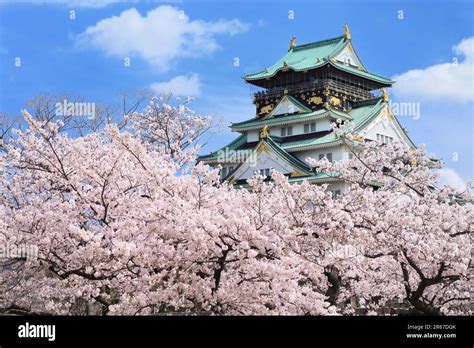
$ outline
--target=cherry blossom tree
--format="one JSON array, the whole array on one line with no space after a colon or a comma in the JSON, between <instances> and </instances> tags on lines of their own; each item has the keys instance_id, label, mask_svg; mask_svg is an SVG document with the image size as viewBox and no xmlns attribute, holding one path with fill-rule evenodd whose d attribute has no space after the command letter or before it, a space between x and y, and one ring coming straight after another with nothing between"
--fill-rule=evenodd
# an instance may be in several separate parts
<instances>
[{"instance_id":1,"label":"cherry blossom tree","mask_svg":"<svg viewBox=\"0 0 474 348\"><path fill-rule=\"evenodd\" d=\"M470 301L469 270L471 266L471 253L470 236L473 232L474 216L472 191L456 192L449 187L437 188L436 184L437 174L431 168L440 165L427 156L425 149L409 150L399 143L384 145L373 143L364 145L346 136L345 143L354 150L354 159L343 163L318 162L319 169L328 172L337 172L340 177L353 184L348 192L337 199L344 211L350 214L353 225L350 232L340 239L346 238L341 262L335 262L340 274L341 292L364 299L370 309L375 311L379 306L392 300L405 301L419 312L433 315L470 313Z\"/></svg>"},{"instance_id":2,"label":"cherry blossom tree","mask_svg":"<svg viewBox=\"0 0 474 348\"><path fill-rule=\"evenodd\" d=\"M195 113L188 105L194 99L189 97L183 100L177 97L178 105L171 105L172 95L162 95L159 97L153 97L148 105L143 112L134 112L130 114L126 114L126 119L130 119L133 130L140 135L144 143L156 147L161 151L167 153L184 162L188 162L194 159L188 155L196 154L200 147L196 144L199 138L202 143L203 135L211 130L219 127L219 123L215 123L212 117L208 116L204 117ZM180 158L186 152L188 156Z\"/></svg>"},{"instance_id":3,"label":"cherry blossom tree","mask_svg":"<svg viewBox=\"0 0 474 348\"><path fill-rule=\"evenodd\" d=\"M24 111L28 129L17 132L0 156L0 245L35 245L38 251L37 258L14 257L4 263L0 281L0 310L4 313L75 314L125 314L134 315L183 313L206 314L285 314L308 315L357 314L362 305L372 314L396 301L405 301L414 311L432 314L470 314L469 295L470 238L474 217L471 192L454 192L448 188L436 188L430 160L422 149L410 151L398 145L363 144L341 134L356 156L349 162L310 161L318 170L334 173L352 184L348 191L333 198L325 185L289 184L285 176L275 172L269 184L258 174L249 181L251 190L237 189L219 181L218 171L195 162L196 142L212 120L197 116L186 107L168 105L165 100L155 99L144 112L131 114L127 128L110 124L86 135L73 137L62 131L62 121L43 122Z\"/></svg>"}]
</instances>

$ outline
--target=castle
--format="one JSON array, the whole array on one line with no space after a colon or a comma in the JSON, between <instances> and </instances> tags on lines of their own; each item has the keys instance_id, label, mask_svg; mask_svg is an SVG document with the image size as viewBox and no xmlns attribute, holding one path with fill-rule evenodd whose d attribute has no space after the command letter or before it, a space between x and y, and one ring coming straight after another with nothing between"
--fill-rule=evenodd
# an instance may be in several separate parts
<instances>
[{"instance_id":1,"label":"castle","mask_svg":"<svg viewBox=\"0 0 474 348\"><path fill-rule=\"evenodd\" d=\"M334 131L331 124L335 122L352 122L353 126L351 132L354 138L361 141L377 141L383 143L398 141L411 148L415 146L391 110L388 95L385 89L391 87L394 81L370 72L364 66L353 46L349 28L344 24L344 34L338 37L296 46L296 38L292 37L287 53L273 65L256 73L244 75L245 81L261 89L254 95L255 117L242 122L230 124L231 130L240 134L236 139L221 149L204 156L200 156L198 160L215 167L221 165L221 178L237 186L246 186L246 180L253 176L256 171L269 178L272 170L276 170L288 176L290 182L308 180L313 183L329 183L328 188L335 194L342 192L346 184L335 175L321 172L304 161L308 157L319 159L325 157L330 161L346 160L352 157L353 151Z\"/></svg>"}]
</instances>

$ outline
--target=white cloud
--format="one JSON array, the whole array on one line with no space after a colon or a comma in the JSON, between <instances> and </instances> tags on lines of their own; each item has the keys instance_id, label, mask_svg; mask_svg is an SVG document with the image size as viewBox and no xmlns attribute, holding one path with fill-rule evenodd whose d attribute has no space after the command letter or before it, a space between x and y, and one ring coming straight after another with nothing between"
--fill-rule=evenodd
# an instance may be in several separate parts
<instances>
[{"instance_id":1,"label":"white cloud","mask_svg":"<svg viewBox=\"0 0 474 348\"><path fill-rule=\"evenodd\" d=\"M219 46L215 38L216 34L224 34L232 36L248 30L249 25L236 19L230 20L220 20L213 22L208 22L201 20L192 20L176 8L168 5L164 5L151 10L143 17L134 7L122 12L119 16L115 16L101 20L77 36L77 45L85 47L93 47L103 51L106 55L121 57L128 57L137 56L147 61L161 70L168 70L176 58L185 57L198 57L213 53Z\"/></svg>"},{"instance_id":2,"label":"white cloud","mask_svg":"<svg viewBox=\"0 0 474 348\"><path fill-rule=\"evenodd\" d=\"M449 186L454 189L459 190L464 190L466 187L466 183L459 175L456 171L450 168L443 168L438 170L439 176L438 180L438 184L441 186Z\"/></svg>"},{"instance_id":3,"label":"white cloud","mask_svg":"<svg viewBox=\"0 0 474 348\"><path fill-rule=\"evenodd\" d=\"M392 77L396 82L393 88L393 92L398 99L425 101L447 100L455 102L470 102L474 101L474 37L463 40L458 44L453 47L454 54L458 55L457 60L449 63L439 64L420 69L410 70L400 75Z\"/></svg>"},{"instance_id":4,"label":"white cloud","mask_svg":"<svg viewBox=\"0 0 474 348\"><path fill-rule=\"evenodd\" d=\"M200 95L201 91L201 84L199 76L196 74L192 74L190 75L183 75L177 76L168 81L164 82L160 82L152 83L150 87L158 94L163 93L171 93L175 96L186 96L195 97Z\"/></svg>"}]
</instances>

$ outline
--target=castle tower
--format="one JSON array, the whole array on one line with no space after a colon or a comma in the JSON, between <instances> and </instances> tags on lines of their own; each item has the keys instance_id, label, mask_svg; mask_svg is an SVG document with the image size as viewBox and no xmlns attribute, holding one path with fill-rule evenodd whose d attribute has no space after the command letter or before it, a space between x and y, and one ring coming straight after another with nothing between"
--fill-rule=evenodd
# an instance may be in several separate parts
<instances>
[{"instance_id":1,"label":"castle tower","mask_svg":"<svg viewBox=\"0 0 474 348\"><path fill-rule=\"evenodd\" d=\"M221 178L237 185L245 185L247 179L254 175L255 171L269 177L271 170L277 170L288 176L291 182L306 180L317 183L329 182L331 190L336 193L344 189L344 184L335 176L319 172L316 168L312 168L304 161L308 156L317 159L324 157L331 161L349 159L352 152L335 133L330 124L337 121L354 123L352 134L363 141L379 141L383 143L399 141L410 147L414 146L390 108L388 96L384 88L390 88L394 81L370 72L365 67L354 49L348 25L344 25L344 34L334 38L296 46L296 38L292 36L287 53L273 65L257 73L244 75L243 80L261 89L254 96L255 116L248 120L230 125L233 131L240 133L239 137L223 148L206 156L202 156L198 159L213 166L222 165ZM375 95L376 90L380 96Z\"/></svg>"}]
</instances>

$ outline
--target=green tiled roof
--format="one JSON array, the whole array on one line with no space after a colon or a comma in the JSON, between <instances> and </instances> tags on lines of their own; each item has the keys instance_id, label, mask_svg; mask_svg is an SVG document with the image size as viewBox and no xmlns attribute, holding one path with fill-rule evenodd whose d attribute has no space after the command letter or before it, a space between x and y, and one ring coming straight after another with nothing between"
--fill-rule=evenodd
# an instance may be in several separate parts
<instances>
[{"instance_id":1,"label":"green tiled roof","mask_svg":"<svg viewBox=\"0 0 474 348\"><path fill-rule=\"evenodd\" d=\"M377 82L389 85L393 85L394 81L388 78L386 78L376 74L368 72L369 71L360 70L351 66L350 66L336 62L330 61L329 63L333 66L341 70L360 76Z\"/></svg>"},{"instance_id":2,"label":"green tiled roof","mask_svg":"<svg viewBox=\"0 0 474 348\"><path fill-rule=\"evenodd\" d=\"M328 57L338 48L342 48L346 40L344 36L341 36L304 45L298 45L289 51L276 63L272 66L254 74L248 74L243 77L247 80L255 80L272 76L284 67L284 62L293 69L298 71L310 68L316 65L318 59L322 62L324 58Z\"/></svg>"},{"instance_id":3,"label":"green tiled roof","mask_svg":"<svg viewBox=\"0 0 474 348\"><path fill-rule=\"evenodd\" d=\"M377 102L374 104L366 104L362 106L353 109L348 113L353 117L354 121L354 133L362 129L376 117L380 112L385 105L382 98L377 98Z\"/></svg>"},{"instance_id":4,"label":"green tiled roof","mask_svg":"<svg viewBox=\"0 0 474 348\"><path fill-rule=\"evenodd\" d=\"M335 38L324 40L302 45L298 45L291 49L279 60L272 66L254 74L247 74L242 77L247 81L253 81L268 78L273 76L279 71L283 69L289 68L295 71L303 71L318 68L323 66L329 64L338 69L369 79L380 83L389 85L394 84L392 80L380 76L363 70L361 70L332 61L331 58L340 52L349 42L343 35Z\"/></svg>"},{"instance_id":5,"label":"green tiled roof","mask_svg":"<svg viewBox=\"0 0 474 348\"><path fill-rule=\"evenodd\" d=\"M328 173L316 172L318 173L313 173L309 175L305 176L297 177L292 177L288 178L289 183L290 182L298 182L306 180L319 180L323 181L327 180L336 179L338 178L339 174L334 172Z\"/></svg>"},{"instance_id":6,"label":"green tiled roof","mask_svg":"<svg viewBox=\"0 0 474 348\"><path fill-rule=\"evenodd\" d=\"M336 142L338 139L333 131L330 133L324 136L317 138L301 140L285 143L282 144L282 148L287 149L292 149L300 147L319 145L321 145Z\"/></svg>"},{"instance_id":7,"label":"green tiled roof","mask_svg":"<svg viewBox=\"0 0 474 348\"><path fill-rule=\"evenodd\" d=\"M300 120L309 120L315 118L322 118L328 116L334 119L352 120L352 117L348 114L340 111L334 110L329 111L325 109L318 110L306 113L296 114L285 116L266 119L261 120L261 119L254 118L244 121L238 123L234 123L231 125L231 129L238 131L243 129L247 129L253 127L262 127L265 125L270 125L274 124L285 123L289 121Z\"/></svg>"},{"instance_id":8,"label":"green tiled roof","mask_svg":"<svg viewBox=\"0 0 474 348\"><path fill-rule=\"evenodd\" d=\"M310 173L312 168L307 164L299 159L297 157L293 156L283 149L279 144L274 141L273 140L271 136L266 137L263 141L282 158L290 164L300 170L304 172L306 172Z\"/></svg>"}]
</instances>

